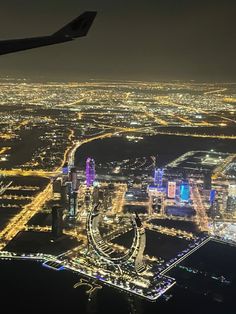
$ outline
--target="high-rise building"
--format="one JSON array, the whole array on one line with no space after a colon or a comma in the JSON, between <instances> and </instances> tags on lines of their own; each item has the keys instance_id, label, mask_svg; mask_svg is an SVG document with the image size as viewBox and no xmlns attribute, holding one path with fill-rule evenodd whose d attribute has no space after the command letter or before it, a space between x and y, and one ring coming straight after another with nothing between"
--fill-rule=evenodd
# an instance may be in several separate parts
<instances>
[{"instance_id":1,"label":"high-rise building","mask_svg":"<svg viewBox=\"0 0 236 314\"><path fill-rule=\"evenodd\" d=\"M59 178L56 178L53 182L53 193L61 193L62 180L59 176Z\"/></svg>"},{"instance_id":2,"label":"high-rise building","mask_svg":"<svg viewBox=\"0 0 236 314\"><path fill-rule=\"evenodd\" d=\"M157 192L155 196L152 197L152 208L154 212L154 213L163 214L164 214L164 193L160 192Z\"/></svg>"},{"instance_id":3,"label":"high-rise building","mask_svg":"<svg viewBox=\"0 0 236 314\"><path fill-rule=\"evenodd\" d=\"M230 184L228 188L228 196L231 197L236 197L236 184Z\"/></svg>"},{"instance_id":4,"label":"high-rise building","mask_svg":"<svg viewBox=\"0 0 236 314\"><path fill-rule=\"evenodd\" d=\"M92 186L95 180L95 163L94 159L93 159L89 157L88 159L87 157L86 164L86 183L87 187L88 187Z\"/></svg>"},{"instance_id":5,"label":"high-rise building","mask_svg":"<svg viewBox=\"0 0 236 314\"><path fill-rule=\"evenodd\" d=\"M69 179L72 184L72 190L75 191L78 189L78 183L77 176L77 172L75 167L72 167L70 170Z\"/></svg>"},{"instance_id":6,"label":"high-rise building","mask_svg":"<svg viewBox=\"0 0 236 314\"><path fill-rule=\"evenodd\" d=\"M99 199L99 187L97 186L95 187L94 187L92 195L93 200L93 204L97 204Z\"/></svg>"},{"instance_id":7,"label":"high-rise building","mask_svg":"<svg viewBox=\"0 0 236 314\"><path fill-rule=\"evenodd\" d=\"M72 183L67 181L67 182L64 183L61 188L61 200L64 205L68 203L69 196L72 192Z\"/></svg>"},{"instance_id":8,"label":"high-rise building","mask_svg":"<svg viewBox=\"0 0 236 314\"><path fill-rule=\"evenodd\" d=\"M168 182L168 187L167 194L168 198L174 199L176 196L176 182Z\"/></svg>"},{"instance_id":9,"label":"high-rise building","mask_svg":"<svg viewBox=\"0 0 236 314\"><path fill-rule=\"evenodd\" d=\"M62 187L62 178L58 177L60 178L55 179L53 182L53 198L59 200L61 199Z\"/></svg>"},{"instance_id":10,"label":"high-rise building","mask_svg":"<svg viewBox=\"0 0 236 314\"><path fill-rule=\"evenodd\" d=\"M63 235L63 208L57 205L55 205L52 209L52 233L54 238L57 238Z\"/></svg>"},{"instance_id":11,"label":"high-rise building","mask_svg":"<svg viewBox=\"0 0 236 314\"><path fill-rule=\"evenodd\" d=\"M154 185L158 187L156 188L160 188L162 187L163 177L164 172L163 169L157 168L159 169L155 169L154 174Z\"/></svg>"},{"instance_id":12,"label":"high-rise building","mask_svg":"<svg viewBox=\"0 0 236 314\"><path fill-rule=\"evenodd\" d=\"M99 203L99 201L103 202L104 198L104 188L97 186L95 187L94 187L92 195L93 201L94 205L95 204Z\"/></svg>"},{"instance_id":13,"label":"high-rise building","mask_svg":"<svg viewBox=\"0 0 236 314\"><path fill-rule=\"evenodd\" d=\"M75 218L77 214L78 208L78 192L75 191L69 195L69 217L71 218Z\"/></svg>"},{"instance_id":14,"label":"high-rise building","mask_svg":"<svg viewBox=\"0 0 236 314\"><path fill-rule=\"evenodd\" d=\"M103 200L104 210L107 211L112 209L112 197L113 193L112 190L110 190L107 186L105 189L104 187L103 194Z\"/></svg>"},{"instance_id":15,"label":"high-rise building","mask_svg":"<svg viewBox=\"0 0 236 314\"><path fill-rule=\"evenodd\" d=\"M226 211L230 213L235 213L236 211L236 186L235 184L231 184L230 186L229 184L228 191L227 206Z\"/></svg>"},{"instance_id":16,"label":"high-rise building","mask_svg":"<svg viewBox=\"0 0 236 314\"><path fill-rule=\"evenodd\" d=\"M188 181L182 181L181 185L180 186L180 197L181 201L186 202L188 202L190 197L190 187Z\"/></svg>"},{"instance_id":17,"label":"high-rise building","mask_svg":"<svg viewBox=\"0 0 236 314\"><path fill-rule=\"evenodd\" d=\"M68 201L68 197L67 188L66 184L63 184L61 187L61 201L63 205L66 205Z\"/></svg>"},{"instance_id":18,"label":"high-rise building","mask_svg":"<svg viewBox=\"0 0 236 314\"><path fill-rule=\"evenodd\" d=\"M67 196L68 195L71 193L72 193L72 182L68 181L66 182L65 183Z\"/></svg>"},{"instance_id":19,"label":"high-rise building","mask_svg":"<svg viewBox=\"0 0 236 314\"><path fill-rule=\"evenodd\" d=\"M213 188L210 192L210 196L209 200L211 205L213 205L214 201L215 203L216 195L216 190L214 189Z\"/></svg>"},{"instance_id":20,"label":"high-rise building","mask_svg":"<svg viewBox=\"0 0 236 314\"><path fill-rule=\"evenodd\" d=\"M233 214L236 213L236 196L234 197L228 196L227 201L227 206L226 211Z\"/></svg>"},{"instance_id":21,"label":"high-rise building","mask_svg":"<svg viewBox=\"0 0 236 314\"><path fill-rule=\"evenodd\" d=\"M203 183L204 189L207 190L211 190L212 182L212 178L211 180L212 173L210 172L208 172L204 174Z\"/></svg>"}]
</instances>

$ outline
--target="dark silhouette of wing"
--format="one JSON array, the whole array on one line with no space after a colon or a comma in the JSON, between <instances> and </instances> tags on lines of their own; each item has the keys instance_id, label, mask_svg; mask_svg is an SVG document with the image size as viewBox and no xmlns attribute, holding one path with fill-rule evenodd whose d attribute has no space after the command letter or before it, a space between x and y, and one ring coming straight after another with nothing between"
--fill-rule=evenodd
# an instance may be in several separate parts
<instances>
[{"instance_id":1,"label":"dark silhouette of wing","mask_svg":"<svg viewBox=\"0 0 236 314\"><path fill-rule=\"evenodd\" d=\"M96 16L97 12L85 12L81 15L68 24L58 31L51 35L47 36L30 38L22 39L17 39L0 41L0 55L11 53L19 51L31 49L39 47L57 44L62 43L76 39L76 38L86 36Z\"/></svg>"}]
</instances>

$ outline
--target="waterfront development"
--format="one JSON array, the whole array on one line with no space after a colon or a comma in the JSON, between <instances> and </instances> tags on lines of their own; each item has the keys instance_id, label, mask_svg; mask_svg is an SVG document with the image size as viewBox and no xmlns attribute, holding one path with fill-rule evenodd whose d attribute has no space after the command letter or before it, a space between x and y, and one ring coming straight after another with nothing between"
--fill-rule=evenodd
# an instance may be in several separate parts
<instances>
[{"instance_id":1,"label":"waterfront development","mask_svg":"<svg viewBox=\"0 0 236 314\"><path fill-rule=\"evenodd\" d=\"M76 308L83 313L109 313L114 304L119 304L119 309L113 307L113 312L132 313L155 313L158 311L182 311L187 314L190 311L195 314L200 312L204 303L204 309L203 313L212 312L219 314L225 311L230 314L234 313L233 307L234 295L236 280L234 272L234 267L236 260L235 248L231 246L211 241L208 244L200 249L188 259L184 261L171 271L169 275L175 277L178 283L155 302L147 302L143 299L129 296L127 293L121 293L116 289L112 289L104 284L102 289L97 288L89 297L86 291L90 290L89 281L85 278L79 277L76 273L65 271L53 271L42 265L42 262L33 262L26 259L22 260L10 259L0 259L0 271L4 289L2 289L2 306L10 306L6 298L11 292L15 297L15 301L19 311L23 310L28 313L32 310L32 306L36 304L39 311L45 310L45 303L47 303L47 311L72 311ZM51 292L58 294L62 294L64 298L60 298L55 302L51 302ZM27 304L21 300L25 298L26 291L29 301ZM39 295L45 301L39 303ZM96 282L93 286L96 287L100 284ZM82 278L83 286L78 287L81 282ZM226 255L222 256L222 249ZM193 302L196 302L194 307L192 307ZM26 275L30 272L31 276Z\"/></svg>"},{"instance_id":2,"label":"waterfront development","mask_svg":"<svg viewBox=\"0 0 236 314\"><path fill-rule=\"evenodd\" d=\"M236 152L235 147L236 131L236 84L204 84L175 82L165 83L133 82L35 83L2 79L0 86L0 109L4 117L0 122L0 264L5 268L23 265L22 260L29 265L43 265L47 273L56 272L58 278L71 271L73 296L85 286L90 304L107 294L112 289L125 294L136 313L139 296L145 310L154 311L175 304L175 294L187 293L193 298L205 299L218 314L216 303L230 309L232 292L235 287L235 278L226 272L224 263L228 265L230 260L220 260L216 270L203 252L229 254L235 261L236 195ZM197 278L192 289L190 283L192 276ZM156 301L155 305L148 305L147 301ZM29 266L39 272L38 266ZM7 95L11 87L11 98ZM230 292L226 296L224 288ZM130 311L125 304L125 311Z\"/></svg>"}]
</instances>

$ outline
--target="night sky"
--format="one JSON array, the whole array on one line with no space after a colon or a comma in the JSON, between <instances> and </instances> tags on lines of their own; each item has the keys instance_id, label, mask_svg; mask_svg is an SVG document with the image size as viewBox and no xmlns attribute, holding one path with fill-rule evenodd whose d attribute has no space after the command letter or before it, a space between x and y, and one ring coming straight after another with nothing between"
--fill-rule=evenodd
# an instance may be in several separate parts
<instances>
[{"instance_id":1,"label":"night sky","mask_svg":"<svg viewBox=\"0 0 236 314\"><path fill-rule=\"evenodd\" d=\"M0 39L6 39L46 35L54 32L79 14L86 10L93 10L98 11L98 15L87 37L70 43L35 49L4 56L0 56L0 76L6 75L39 79L67 81L68 80L107 79L116 80L120 79L141 80L182 80L215 81L236 81L236 0L87 0L6 0L0 2Z\"/></svg>"}]
</instances>

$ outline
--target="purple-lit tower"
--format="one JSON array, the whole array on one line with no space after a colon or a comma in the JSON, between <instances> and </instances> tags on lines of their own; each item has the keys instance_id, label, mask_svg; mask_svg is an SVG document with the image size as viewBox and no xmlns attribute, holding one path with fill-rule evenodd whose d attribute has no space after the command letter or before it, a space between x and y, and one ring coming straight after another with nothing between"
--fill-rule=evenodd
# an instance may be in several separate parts
<instances>
[{"instance_id":1,"label":"purple-lit tower","mask_svg":"<svg viewBox=\"0 0 236 314\"><path fill-rule=\"evenodd\" d=\"M86 183L87 187L88 187L92 186L95 180L95 163L94 159L93 159L89 157L88 159L87 157L86 164Z\"/></svg>"},{"instance_id":2,"label":"purple-lit tower","mask_svg":"<svg viewBox=\"0 0 236 314\"><path fill-rule=\"evenodd\" d=\"M157 188L161 188L162 187L163 179L164 170L159 168L157 169L155 169L154 176L154 184Z\"/></svg>"}]
</instances>

